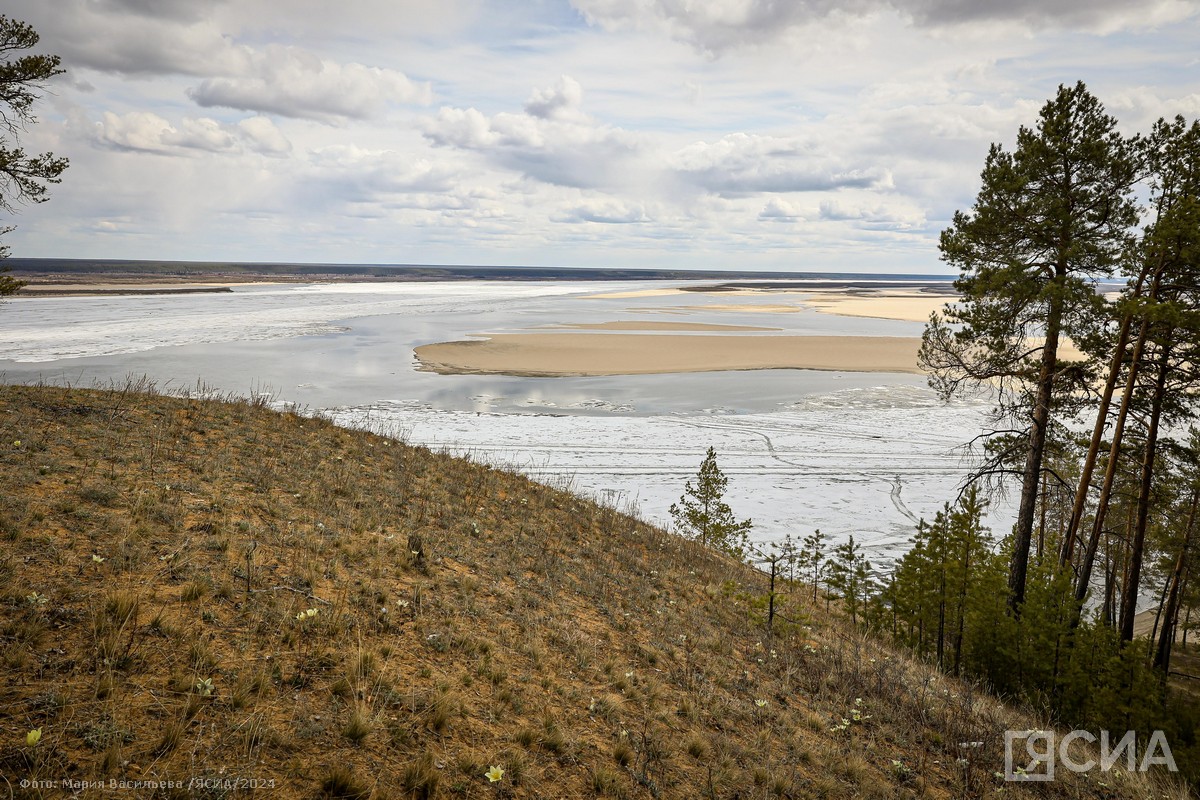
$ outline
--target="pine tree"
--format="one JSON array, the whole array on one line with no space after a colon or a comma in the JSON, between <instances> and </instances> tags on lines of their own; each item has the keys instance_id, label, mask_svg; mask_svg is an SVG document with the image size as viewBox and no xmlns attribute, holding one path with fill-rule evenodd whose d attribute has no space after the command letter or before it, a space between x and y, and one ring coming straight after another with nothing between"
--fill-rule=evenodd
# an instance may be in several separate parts
<instances>
[{"instance_id":1,"label":"pine tree","mask_svg":"<svg viewBox=\"0 0 1200 800\"><path fill-rule=\"evenodd\" d=\"M862 550L851 535L846 543L835 547L829 565L828 585L833 593L842 601L844 609L850 614L852 622L857 624L860 610L871 594L873 569Z\"/></svg>"},{"instance_id":2,"label":"pine tree","mask_svg":"<svg viewBox=\"0 0 1200 800\"><path fill-rule=\"evenodd\" d=\"M748 561L767 573L768 581L768 592L765 598L766 604L766 628L768 637L774 636L774 625L781 589L793 583L795 570L799 553L791 536L787 535L782 543L770 543L765 547L750 545L745 545L744 549L748 554Z\"/></svg>"},{"instance_id":3,"label":"pine tree","mask_svg":"<svg viewBox=\"0 0 1200 800\"><path fill-rule=\"evenodd\" d=\"M812 599L815 604L818 597L819 586L825 572L826 566L825 544L827 537L818 529L802 540L799 552L797 556L797 566L800 570L802 579L807 579L811 585Z\"/></svg>"},{"instance_id":4,"label":"pine tree","mask_svg":"<svg viewBox=\"0 0 1200 800\"><path fill-rule=\"evenodd\" d=\"M0 58L5 58L0 64L0 210L11 213L15 203L39 203L47 199L47 185L59 182L59 176L67 167L67 159L56 157L51 153L30 156L20 146L17 137L26 124L36 121L33 106L46 82L63 71L58 57L50 55L26 55L8 60L9 54L33 48L39 40L38 34L28 24L0 15ZM0 296L14 294L23 284L5 274L8 268L0 268ZM8 248L0 245L0 259L7 257ZM0 227L0 236L12 230L11 226Z\"/></svg>"},{"instance_id":5,"label":"pine tree","mask_svg":"<svg viewBox=\"0 0 1200 800\"><path fill-rule=\"evenodd\" d=\"M689 480L685 485L685 491L678 503L672 504L670 512L675 524L688 536L704 546L723 551L740 559L744 556L752 521L748 519L740 521L736 520L730 507L723 500L728 480L718 467L714 448L709 447L705 458L701 464L695 485Z\"/></svg>"},{"instance_id":6,"label":"pine tree","mask_svg":"<svg viewBox=\"0 0 1200 800\"><path fill-rule=\"evenodd\" d=\"M1080 327L1089 328L1103 304L1090 282L1111 275L1129 245L1138 214L1131 195L1138 173L1132 145L1081 82L1072 87L1060 86L1056 97L1044 106L1034 129L1021 127L1013 153L993 144L985 162L980 192L970 213L956 212L952 226L943 232L940 243L942 259L961 270L956 284L962 302L931 318L923 339L920 362L930 374L930 383L945 396L982 386L998 389L997 415L1022 432L1021 492L1010 562L1009 609L1017 614L1024 600L1035 511L1057 389L1070 369L1059 362L1059 342Z\"/></svg>"},{"instance_id":7,"label":"pine tree","mask_svg":"<svg viewBox=\"0 0 1200 800\"><path fill-rule=\"evenodd\" d=\"M904 625L905 632L897 636L920 653L933 655L940 667L958 675L963 666L964 656L974 632L969 623L972 608L980 598L982 580L992 556L992 538L981 520L986 504L971 487L953 508L948 504L937 513L932 524L921 521L906 553L897 563L889 589L897 626Z\"/></svg>"},{"instance_id":8,"label":"pine tree","mask_svg":"<svg viewBox=\"0 0 1200 800\"><path fill-rule=\"evenodd\" d=\"M947 548L951 564L948 586L951 623L947 633L954 658L949 668L955 674L959 674L962 665L969 608L978 598L981 588L980 577L992 552L992 538L989 530L983 526L982 517L988 503L980 497L973 486L963 495L956 507L950 510L949 524L950 537Z\"/></svg>"}]
</instances>

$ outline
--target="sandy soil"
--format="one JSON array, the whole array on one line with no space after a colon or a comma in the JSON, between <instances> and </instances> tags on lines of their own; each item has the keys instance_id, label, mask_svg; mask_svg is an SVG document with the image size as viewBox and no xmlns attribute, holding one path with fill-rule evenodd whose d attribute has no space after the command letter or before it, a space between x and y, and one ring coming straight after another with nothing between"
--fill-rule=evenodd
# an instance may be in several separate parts
<instances>
[{"instance_id":1,"label":"sandy soil","mask_svg":"<svg viewBox=\"0 0 1200 800\"><path fill-rule=\"evenodd\" d=\"M931 312L940 312L953 297L920 292L886 291L878 294L862 295L843 293L824 293L807 295L804 302L814 310L847 316L883 318L919 322L928 321Z\"/></svg>"},{"instance_id":2,"label":"sandy soil","mask_svg":"<svg viewBox=\"0 0 1200 800\"><path fill-rule=\"evenodd\" d=\"M628 299L648 297L673 296L687 293L682 290L674 288L657 288L655 289L636 290L613 292L608 292L586 295L584 299Z\"/></svg>"},{"instance_id":3,"label":"sandy soil","mask_svg":"<svg viewBox=\"0 0 1200 800\"><path fill-rule=\"evenodd\" d=\"M663 312L698 311L774 313L792 313L810 310L839 315L925 322L933 311L941 311L946 303L954 299L952 295L898 288L866 289L857 288L852 291L798 291L794 289L749 288L731 289L713 287L713 291L674 289L654 289L596 294L588 297L610 299L627 299L653 297L671 297L703 295L733 298L768 298L777 302L767 303L738 302L671 306L654 310Z\"/></svg>"},{"instance_id":4,"label":"sandy soil","mask_svg":"<svg viewBox=\"0 0 1200 800\"><path fill-rule=\"evenodd\" d=\"M414 351L424 370L448 374L502 374L532 376L570 376L636 374L782 368L848 371L917 373L916 356L921 341L916 338L831 336L746 336L646 334L534 333L495 335L481 341L460 341L419 346Z\"/></svg>"},{"instance_id":5,"label":"sandy soil","mask_svg":"<svg viewBox=\"0 0 1200 800\"><path fill-rule=\"evenodd\" d=\"M553 326L558 329L621 331L731 331L764 332L781 330L781 328L703 323L648 321L629 320L631 321L616 321L592 324L586 323L569 323Z\"/></svg>"},{"instance_id":6,"label":"sandy soil","mask_svg":"<svg viewBox=\"0 0 1200 800\"><path fill-rule=\"evenodd\" d=\"M795 305L775 304L753 304L723 303L703 305L689 305L662 307L653 310L664 313L684 311L689 312L705 312L709 311L726 312L781 313L796 313L808 310L812 310L798 300Z\"/></svg>"},{"instance_id":7,"label":"sandy soil","mask_svg":"<svg viewBox=\"0 0 1200 800\"><path fill-rule=\"evenodd\" d=\"M1150 608L1135 615L1134 620L1134 637L1148 637L1154 629L1157 613L1157 608ZM1183 633L1181 629L1184 618L1182 611L1179 618L1180 626L1175 632L1175 642L1182 641ZM1163 624L1160 619L1159 624Z\"/></svg>"}]
</instances>

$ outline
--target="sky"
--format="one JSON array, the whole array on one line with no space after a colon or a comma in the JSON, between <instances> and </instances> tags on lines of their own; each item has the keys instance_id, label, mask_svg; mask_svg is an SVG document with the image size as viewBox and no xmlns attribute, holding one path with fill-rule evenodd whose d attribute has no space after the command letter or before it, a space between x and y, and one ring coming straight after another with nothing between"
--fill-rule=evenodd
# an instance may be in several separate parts
<instances>
[{"instance_id":1,"label":"sky","mask_svg":"<svg viewBox=\"0 0 1200 800\"><path fill-rule=\"evenodd\" d=\"M7 0L5 14L33 25L43 38L35 51L59 54L67 73L51 82L20 142L29 151L67 156L72 164L47 203L19 208L6 239L14 256L272 262L521 265L947 274L936 243L957 209L970 209L990 143L1009 147L1060 85L1084 81L1126 132L1145 131L1160 116L1200 117L1200 0L508 0L287 0Z\"/></svg>"}]
</instances>

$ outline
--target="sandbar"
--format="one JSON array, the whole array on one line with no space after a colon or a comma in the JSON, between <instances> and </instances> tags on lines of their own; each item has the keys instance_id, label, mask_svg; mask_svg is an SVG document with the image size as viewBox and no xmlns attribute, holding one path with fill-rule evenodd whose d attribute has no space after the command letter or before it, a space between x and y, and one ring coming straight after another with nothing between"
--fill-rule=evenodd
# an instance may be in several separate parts
<instances>
[{"instance_id":1,"label":"sandbar","mask_svg":"<svg viewBox=\"0 0 1200 800\"><path fill-rule=\"evenodd\" d=\"M557 329L615 331L735 331L755 332L780 331L780 328L769 327L690 322L673 322L629 320L598 323L565 323L553 326Z\"/></svg>"},{"instance_id":2,"label":"sandbar","mask_svg":"<svg viewBox=\"0 0 1200 800\"><path fill-rule=\"evenodd\" d=\"M802 369L831 371L920 373L916 361L921 339L913 337L667 334L603 333L520 333L492 335L482 340L448 342L418 346L414 351L422 370L448 374L500 374L533 377L596 376L769 369Z\"/></svg>"},{"instance_id":3,"label":"sandbar","mask_svg":"<svg viewBox=\"0 0 1200 800\"><path fill-rule=\"evenodd\" d=\"M694 312L706 312L710 311L723 312L744 312L769 314L782 313L797 313L812 310L800 302L794 305L778 304L756 304L714 303L705 305L685 305L653 308L649 310L661 313Z\"/></svg>"},{"instance_id":4,"label":"sandbar","mask_svg":"<svg viewBox=\"0 0 1200 800\"><path fill-rule=\"evenodd\" d=\"M719 302L702 305L674 305L648 309L661 313L688 311L779 314L812 311L835 315L926 322L933 311L942 311L947 302L953 302L957 297L949 286L933 285L915 287L911 285L878 287L867 284L828 285L810 289L789 285L742 286L725 284L612 292L588 295L592 299L632 299L656 297L681 297L703 295L725 298L769 299L773 302Z\"/></svg>"},{"instance_id":5,"label":"sandbar","mask_svg":"<svg viewBox=\"0 0 1200 800\"><path fill-rule=\"evenodd\" d=\"M605 292L583 295L584 299L629 299L649 297L672 296L685 293L682 289L676 288L656 288L652 289L631 290L621 291Z\"/></svg>"},{"instance_id":6,"label":"sandbar","mask_svg":"<svg viewBox=\"0 0 1200 800\"><path fill-rule=\"evenodd\" d=\"M832 293L810 294L805 299L805 303L816 311L846 316L865 317L920 322L927 322L932 312L942 312L947 302L953 301L955 297L924 292L904 291L882 291L869 294Z\"/></svg>"}]
</instances>

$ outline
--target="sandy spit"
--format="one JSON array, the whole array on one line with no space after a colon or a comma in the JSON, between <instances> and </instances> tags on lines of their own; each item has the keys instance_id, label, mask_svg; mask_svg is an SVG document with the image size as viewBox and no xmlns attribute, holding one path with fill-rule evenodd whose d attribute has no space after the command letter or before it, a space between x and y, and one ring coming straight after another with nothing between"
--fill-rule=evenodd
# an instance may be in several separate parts
<instances>
[{"instance_id":1,"label":"sandy spit","mask_svg":"<svg viewBox=\"0 0 1200 800\"><path fill-rule=\"evenodd\" d=\"M766 336L593 333L531 333L527 334L496 334L483 340L447 342L416 347L415 354L423 370L447 374L503 374L525 376L583 376L765 369L806 369L844 371L919 373L916 362L920 338L837 336Z\"/></svg>"}]
</instances>

